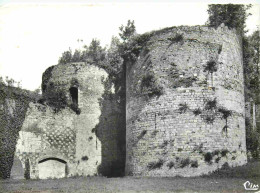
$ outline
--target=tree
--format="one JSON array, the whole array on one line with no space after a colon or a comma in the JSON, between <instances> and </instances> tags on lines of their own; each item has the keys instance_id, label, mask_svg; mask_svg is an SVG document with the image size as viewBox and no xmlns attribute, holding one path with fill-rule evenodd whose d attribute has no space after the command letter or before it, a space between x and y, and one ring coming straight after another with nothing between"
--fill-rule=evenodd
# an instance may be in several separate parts
<instances>
[{"instance_id":1,"label":"tree","mask_svg":"<svg viewBox=\"0 0 260 193\"><path fill-rule=\"evenodd\" d=\"M110 46L107 52L106 58L108 65L107 65L109 73L114 76L121 72L122 70L122 65L123 59L120 54L119 51L120 40L116 37L114 35L111 40Z\"/></svg>"},{"instance_id":2,"label":"tree","mask_svg":"<svg viewBox=\"0 0 260 193\"><path fill-rule=\"evenodd\" d=\"M71 62L81 62L82 60L81 55L81 51L78 49L77 48L74 52L74 53L71 59Z\"/></svg>"},{"instance_id":3,"label":"tree","mask_svg":"<svg viewBox=\"0 0 260 193\"><path fill-rule=\"evenodd\" d=\"M7 86L9 86L13 87L15 82L14 79L10 78L7 76L6 75L5 81L7 84Z\"/></svg>"},{"instance_id":4,"label":"tree","mask_svg":"<svg viewBox=\"0 0 260 193\"><path fill-rule=\"evenodd\" d=\"M89 46L86 51L87 60L92 63L100 64L100 62L104 61L106 54L106 49L104 48L102 48L101 44L100 46L100 41L96 39L92 39L92 40Z\"/></svg>"},{"instance_id":5,"label":"tree","mask_svg":"<svg viewBox=\"0 0 260 193\"><path fill-rule=\"evenodd\" d=\"M245 29L246 25L246 20L250 14L247 13L247 10L251 8L251 5L233 4L209 4L207 12L208 10L209 17L207 23L210 26L215 28L219 26L223 23L230 28L235 28L242 34L246 33Z\"/></svg>"},{"instance_id":6,"label":"tree","mask_svg":"<svg viewBox=\"0 0 260 193\"><path fill-rule=\"evenodd\" d=\"M127 42L131 37L135 35L136 31L135 25L134 24L134 20L132 21L128 20L127 25L125 26L121 25L121 27L119 27L120 32L119 35L121 39L125 42Z\"/></svg>"},{"instance_id":7,"label":"tree","mask_svg":"<svg viewBox=\"0 0 260 193\"><path fill-rule=\"evenodd\" d=\"M62 55L59 59L58 63L60 64L64 64L69 63L72 61L72 52L70 48L69 49L69 50L62 53Z\"/></svg>"},{"instance_id":8,"label":"tree","mask_svg":"<svg viewBox=\"0 0 260 193\"><path fill-rule=\"evenodd\" d=\"M259 78L260 80L259 67L259 43L260 39L259 34L259 30L256 30L251 36L245 37L243 39L243 57L245 80L245 84L246 90L245 95L246 93L246 99L251 98L256 102L257 98L259 98L260 90L260 85Z\"/></svg>"},{"instance_id":9,"label":"tree","mask_svg":"<svg viewBox=\"0 0 260 193\"><path fill-rule=\"evenodd\" d=\"M5 81L4 83L3 77L0 76L0 85L5 85Z\"/></svg>"}]
</instances>

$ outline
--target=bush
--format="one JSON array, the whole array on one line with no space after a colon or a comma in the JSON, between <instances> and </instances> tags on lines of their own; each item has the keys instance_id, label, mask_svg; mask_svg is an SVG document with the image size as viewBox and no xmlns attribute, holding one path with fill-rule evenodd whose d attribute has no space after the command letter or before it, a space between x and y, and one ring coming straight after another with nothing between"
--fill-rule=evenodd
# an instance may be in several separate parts
<instances>
[{"instance_id":1,"label":"bush","mask_svg":"<svg viewBox=\"0 0 260 193\"><path fill-rule=\"evenodd\" d=\"M51 91L53 92L47 92L49 93L45 95L46 101L49 106L55 111L53 112L58 112L62 109L63 109L68 106L66 95L64 91L60 90L61 91L53 90Z\"/></svg>"},{"instance_id":2,"label":"bush","mask_svg":"<svg viewBox=\"0 0 260 193\"><path fill-rule=\"evenodd\" d=\"M164 162L162 159L158 159L160 160L148 163L148 166L147 166L149 170L152 170L161 168L163 166Z\"/></svg>"},{"instance_id":3,"label":"bush","mask_svg":"<svg viewBox=\"0 0 260 193\"><path fill-rule=\"evenodd\" d=\"M206 152L208 153L204 154L204 160L209 163L210 163L213 157L211 152Z\"/></svg>"},{"instance_id":4,"label":"bush","mask_svg":"<svg viewBox=\"0 0 260 193\"><path fill-rule=\"evenodd\" d=\"M216 118L212 115L206 115L205 120L207 124L213 124L213 123L215 119Z\"/></svg>"},{"instance_id":5,"label":"bush","mask_svg":"<svg viewBox=\"0 0 260 193\"><path fill-rule=\"evenodd\" d=\"M193 110L194 115L197 116L202 113L201 109L200 108L196 108L198 109Z\"/></svg>"},{"instance_id":6,"label":"bush","mask_svg":"<svg viewBox=\"0 0 260 193\"><path fill-rule=\"evenodd\" d=\"M182 34L177 34L173 37L171 37L167 39L171 41L171 44L180 42L183 43L184 39Z\"/></svg>"},{"instance_id":7,"label":"bush","mask_svg":"<svg viewBox=\"0 0 260 193\"><path fill-rule=\"evenodd\" d=\"M167 166L170 170L173 166L174 168L174 164L175 165L173 161L170 161L167 165Z\"/></svg>"},{"instance_id":8,"label":"bush","mask_svg":"<svg viewBox=\"0 0 260 193\"><path fill-rule=\"evenodd\" d=\"M149 97L157 96L158 97L162 95L163 93L163 87L159 86L157 82L157 80L153 74L149 73L147 74L142 78L141 85L141 92L144 94L148 94Z\"/></svg>"},{"instance_id":9,"label":"bush","mask_svg":"<svg viewBox=\"0 0 260 193\"><path fill-rule=\"evenodd\" d=\"M221 158L219 157L218 156L215 160L215 163L218 163L219 162Z\"/></svg>"},{"instance_id":10,"label":"bush","mask_svg":"<svg viewBox=\"0 0 260 193\"><path fill-rule=\"evenodd\" d=\"M137 138L138 138L138 140L142 139L147 132L147 130L143 130Z\"/></svg>"},{"instance_id":11,"label":"bush","mask_svg":"<svg viewBox=\"0 0 260 193\"><path fill-rule=\"evenodd\" d=\"M84 156L80 159L82 159L82 161L87 161L89 159L88 156Z\"/></svg>"},{"instance_id":12,"label":"bush","mask_svg":"<svg viewBox=\"0 0 260 193\"><path fill-rule=\"evenodd\" d=\"M179 105L179 110L181 114L184 113L189 109L187 103L182 103L180 104Z\"/></svg>"},{"instance_id":13,"label":"bush","mask_svg":"<svg viewBox=\"0 0 260 193\"><path fill-rule=\"evenodd\" d=\"M223 119L227 119L228 117L232 115L232 111L230 110L225 109L227 108L221 107L217 110L221 113L222 113L222 117Z\"/></svg>"},{"instance_id":14,"label":"bush","mask_svg":"<svg viewBox=\"0 0 260 193\"><path fill-rule=\"evenodd\" d=\"M194 161L193 159L191 162L191 167L196 168L198 168L198 161L196 160Z\"/></svg>"},{"instance_id":15,"label":"bush","mask_svg":"<svg viewBox=\"0 0 260 193\"><path fill-rule=\"evenodd\" d=\"M189 158L188 158L181 160L180 165L181 168L183 168L187 166L191 163Z\"/></svg>"},{"instance_id":16,"label":"bush","mask_svg":"<svg viewBox=\"0 0 260 193\"><path fill-rule=\"evenodd\" d=\"M213 100L209 100L207 101L205 106L205 110L212 110L216 108L217 106L217 101L215 97Z\"/></svg>"},{"instance_id":17,"label":"bush","mask_svg":"<svg viewBox=\"0 0 260 193\"><path fill-rule=\"evenodd\" d=\"M221 151L221 155L222 157L226 156L229 151L226 149L225 149Z\"/></svg>"},{"instance_id":18,"label":"bush","mask_svg":"<svg viewBox=\"0 0 260 193\"><path fill-rule=\"evenodd\" d=\"M210 73L216 72L217 70L217 63L214 59L210 59L206 64L204 67L204 72L206 72L206 71Z\"/></svg>"}]
</instances>

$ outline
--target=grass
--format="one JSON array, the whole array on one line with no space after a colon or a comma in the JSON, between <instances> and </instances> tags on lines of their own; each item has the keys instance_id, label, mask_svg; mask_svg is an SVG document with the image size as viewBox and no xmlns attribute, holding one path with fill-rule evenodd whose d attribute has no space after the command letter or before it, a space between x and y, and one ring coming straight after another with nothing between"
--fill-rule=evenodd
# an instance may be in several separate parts
<instances>
[{"instance_id":1,"label":"grass","mask_svg":"<svg viewBox=\"0 0 260 193\"><path fill-rule=\"evenodd\" d=\"M155 177L135 177L107 178L98 176L92 177L80 177L59 179L39 180L4 180L0 181L1 192L30 193L42 192L61 193L66 193L71 192L75 193L86 192L159 192L232 192L246 192L242 184L248 181L260 185L260 162L253 162L246 165L234 168L228 168L222 169L210 175L205 175L201 177L193 177L189 178L179 177L169 177L165 178Z\"/></svg>"}]
</instances>

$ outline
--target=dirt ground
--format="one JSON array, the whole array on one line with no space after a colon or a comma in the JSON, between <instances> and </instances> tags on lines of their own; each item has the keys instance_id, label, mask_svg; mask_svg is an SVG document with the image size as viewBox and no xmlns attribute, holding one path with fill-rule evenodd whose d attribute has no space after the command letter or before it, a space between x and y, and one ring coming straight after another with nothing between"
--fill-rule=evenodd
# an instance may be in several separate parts
<instances>
[{"instance_id":1,"label":"dirt ground","mask_svg":"<svg viewBox=\"0 0 260 193\"><path fill-rule=\"evenodd\" d=\"M251 192L253 193L257 191L249 191L245 190L243 184L247 181L260 186L260 162L253 162L255 163L250 163L245 166L234 168L227 168L213 174L206 176L189 178L175 177L168 178L146 177L132 177L110 178L95 176L97 177L84 177L43 180L4 180L0 181L0 192L30 193L72 193L99 192L167 192L225 192L229 193L234 192Z\"/></svg>"}]
</instances>

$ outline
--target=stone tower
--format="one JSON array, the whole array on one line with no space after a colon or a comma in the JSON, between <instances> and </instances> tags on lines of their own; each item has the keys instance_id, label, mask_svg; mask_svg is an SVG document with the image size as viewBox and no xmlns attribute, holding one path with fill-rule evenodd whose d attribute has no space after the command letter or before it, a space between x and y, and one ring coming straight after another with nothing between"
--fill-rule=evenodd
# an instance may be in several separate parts
<instances>
[{"instance_id":1,"label":"stone tower","mask_svg":"<svg viewBox=\"0 0 260 193\"><path fill-rule=\"evenodd\" d=\"M126 175L153 176L195 176L211 172L225 165L234 166L242 165L247 162L246 153L245 128L244 87L241 40L235 31L228 30L226 26L217 29L199 26L190 27L182 26L169 28L145 34L138 39L150 37L146 42L136 62L129 64L127 68L126 131Z\"/></svg>"},{"instance_id":2,"label":"stone tower","mask_svg":"<svg viewBox=\"0 0 260 193\"><path fill-rule=\"evenodd\" d=\"M21 161L25 169L29 174L31 178L57 178L78 175L83 176L100 174L109 175L115 164L120 165L123 154L117 142L117 133L120 128L117 124L118 120L114 111L116 107L115 101L111 98L108 99L107 93L112 94L111 90L107 85L108 81L108 75L106 71L95 66L84 63L69 63L56 65L49 68L43 73L42 87L44 99L38 103L30 103L25 120L22 127L16 148L16 155Z\"/></svg>"}]
</instances>

